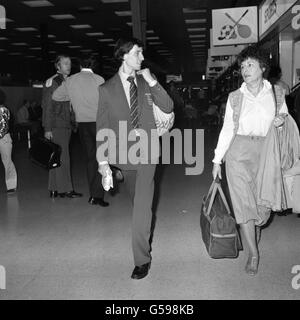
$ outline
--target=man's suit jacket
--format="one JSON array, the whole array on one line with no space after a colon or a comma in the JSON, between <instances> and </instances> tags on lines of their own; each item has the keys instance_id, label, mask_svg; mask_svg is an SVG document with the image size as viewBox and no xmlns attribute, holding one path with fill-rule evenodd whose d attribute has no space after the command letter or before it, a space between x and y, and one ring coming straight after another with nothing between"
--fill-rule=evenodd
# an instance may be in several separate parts
<instances>
[{"instance_id":1,"label":"man's suit jacket","mask_svg":"<svg viewBox=\"0 0 300 320\"><path fill-rule=\"evenodd\" d=\"M120 143L119 130L119 121L125 121L126 123L127 135L133 129L130 117L130 107L128 104L123 86L118 72L116 75L99 87L99 102L97 118L97 131L105 129L110 129L116 134L116 145L109 144L109 148L115 148L116 152L116 161L110 157L108 160L110 164L114 164L125 170L135 170L137 166L129 163L125 164L120 161L120 153L127 155L130 147L137 142L129 142L127 138L127 146L122 140L123 136ZM138 93L139 121L139 128L145 130L148 135L148 161L151 162L150 142L151 138L151 129L156 129L151 100L149 97L150 96L155 104L165 113L169 113L173 111L173 102L172 100L164 89L158 82L151 88L141 75L136 75ZM100 162L107 159L102 158L100 154L97 153L97 160ZM97 141L97 147L99 148L104 142Z\"/></svg>"}]
</instances>

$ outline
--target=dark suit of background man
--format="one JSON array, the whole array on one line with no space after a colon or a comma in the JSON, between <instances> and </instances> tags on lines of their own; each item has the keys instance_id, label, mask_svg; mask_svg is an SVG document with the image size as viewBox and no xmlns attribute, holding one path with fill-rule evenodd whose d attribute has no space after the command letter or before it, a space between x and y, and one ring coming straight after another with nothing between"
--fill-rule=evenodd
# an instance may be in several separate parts
<instances>
[{"instance_id":1,"label":"dark suit of background man","mask_svg":"<svg viewBox=\"0 0 300 320\"><path fill-rule=\"evenodd\" d=\"M85 56L80 59L80 63L81 71L71 76L59 87L54 92L52 98L57 101L71 101L75 114L78 125L79 135L84 152L86 156L87 166L87 174L90 194L89 203L95 205L99 205L105 207L109 205L108 202L104 202L104 190L101 181L101 176L98 171L98 164L96 160L96 118L98 107L98 99L99 101L98 86L104 83L104 79L93 72L96 62L93 57Z\"/></svg>"},{"instance_id":2,"label":"dark suit of background man","mask_svg":"<svg viewBox=\"0 0 300 320\"><path fill-rule=\"evenodd\" d=\"M119 121L126 121L128 134L132 129L139 136L138 129L144 129L150 138L151 129L156 129L152 106L149 102L149 94L157 106L164 112L169 113L173 111L173 102L164 89L151 74L148 68L141 70L141 64L144 59L143 54L143 45L138 39L119 39L116 45L114 55L122 63L117 74L99 88L99 106L97 118L97 131L108 128L114 131L117 137L116 146L116 158L119 159L120 152L124 149L124 145L119 144ZM146 276L150 268L151 260L151 246L149 242L151 233L152 207L154 188L154 177L156 166L153 162L149 160L148 164L122 164L117 160L115 164L123 171L125 185L129 192L133 203L132 230L132 244L135 267L131 276L134 279L140 279ZM99 171L104 178L110 170L109 164L97 152L97 159L99 163ZM135 142L128 142L126 153ZM98 149L104 142L97 142ZM140 154L144 153L141 148ZM111 160L109 159L110 164L113 164Z\"/></svg>"},{"instance_id":3,"label":"dark suit of background man","mask_svg":"<svg viewBox=\"0 0 300 320\"><path fill-rule=\"evenodd\" d=\"M77 198L82 196L82 194L78 193L73 190L73 185L70 170L70 165L69 144L72 131L71 126L71 121L70 102L57 102L52 100L52 94L57 87L64 83L71 71L71 60L69 56L63 55L58 55L55 62L55 66L58 73L48 80L44 86L43 91L42 107L43 111L42 118L42 122L45 132L45 138L46 138L61 146L62 150L61 157L61 166L57 168L49 170L49 179L48 186L50 193L50 197L54 198L58 195L61 197Z\"/></svg>"}]
</instances>

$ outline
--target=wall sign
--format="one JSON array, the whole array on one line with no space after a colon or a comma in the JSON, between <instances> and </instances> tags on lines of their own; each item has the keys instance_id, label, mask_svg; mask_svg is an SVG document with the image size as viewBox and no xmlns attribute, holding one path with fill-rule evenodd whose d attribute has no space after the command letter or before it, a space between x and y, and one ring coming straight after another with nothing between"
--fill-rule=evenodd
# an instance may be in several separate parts
<instances>
[{"instance_id":1,"label":"wall sign","mask_svg":"<svg viewBox=\"0 0 300 320\"><path fill-rule=\"evenodd\" d=\"M297 0L267 0L263 2L263 3L259 8L259 37L263 34L280 18L291 6L297 2Z\"/></svg>"},{"instance_id":2,"label":"wall sign","mask_svg":"<svg viewBox=\"0 0 300 320\"><path fill-rule=\"evenodd\" d=\"M245 7L222 9L212 10L213 43L214 46L233 45L255 43L258 41L257 12L257 6L252 6L250 7Z\"/></svg>"}]
</instances>

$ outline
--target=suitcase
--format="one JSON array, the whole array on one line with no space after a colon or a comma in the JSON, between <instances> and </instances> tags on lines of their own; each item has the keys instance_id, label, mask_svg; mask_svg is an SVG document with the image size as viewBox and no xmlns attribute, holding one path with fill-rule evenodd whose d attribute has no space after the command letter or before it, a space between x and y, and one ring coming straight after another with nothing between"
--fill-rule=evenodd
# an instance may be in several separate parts
<instances>
[{"instance_id":1,"label":"suitcase","mask_svg":"<svg viewBox=\"0 0 300 320\"><path fill-rule=\"evenodd\" d=\"M32 146L29 150L29 156L32 161L48 170L55 168L57 168L60 166L60 162L61 148L59 145L54 143L47 139L43 138L39 138L32 142Z\"/></svg>"},{"instance_id":2,"label":"suitcase","mask_svg":"<svg viewBox=\"0 0 300 320\"><path fill-rule=\"evenodd\" d=\"M209 256L216 259L225 258L234 258L238 257L239 251L242 247L235 219L232 215L223 191L221 187L220 180L217 178L212 184L207 194L203 199L200 217L200 225L202 234L202 238Z\"/></svg>"}]
</instances>

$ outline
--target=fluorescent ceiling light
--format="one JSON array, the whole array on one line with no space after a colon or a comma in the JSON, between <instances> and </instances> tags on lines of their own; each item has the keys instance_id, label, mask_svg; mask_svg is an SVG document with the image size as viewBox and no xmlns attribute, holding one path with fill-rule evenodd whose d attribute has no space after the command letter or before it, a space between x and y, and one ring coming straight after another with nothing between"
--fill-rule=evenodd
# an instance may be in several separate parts
<instances>
[{"instance_id":1,"label":"fluorescent ceiling light","mask_svg":"<svg viewBox=\"0 0 300 320\"><path fill-rule=\"evenodd\" d=\"M187 24L200 23L205 23L206 21L206 19L187 19L185 20Z\"/></svg>"},{"instance_id":2,"label":"fluorescent ceiling light","mask_svg":"<svg viewBox=\"0 0 300 320\"><path fill-rule=\"evenodd\" d=\"M72 45L67 47L74 49L78 48L82 48L82 46L78 45Z\"/></svg>"},{"instance_id":3,"label":"fluorescent ceiling light","mask_svg":"<svg viewBox=\"0 0 300 320\"><path fill-rule=\"evenodd\" d=\"M82 49L79 51L84 52L92 52L94 50L90 49Z\"/></svg>"},{"instance_id":4,"label":"fluorescent ceiling light","mask_svg":"<svg viewBox=\"0 0 300 320\"><path fill-rule=\"evenodd\" d=\"M57 40L59 41L54 41L54 43L59 44L68 44L72 42L65 40Z\"/></svg>"},{"instance_id":5,"label":"fluorescent ceiling light","mask_svg":"<svg viewBox=\"0 0 300 320\"><path fill-rule=\"evenodd\" d=\"M29 44L22 42L14 42L16 43L11 43L11 45L18 46L26 46Z\"/></svg>"},{"instance_id":6,"label":"fluorescent ceiling light","mask_svg":"<svg viewBox=\"0 0 300 320\"><path fill-rule=\"evenodd\" d=\"M112 39L98 39L99 42L114 42L114 40Z\"/></svg>"},{"instance_id":7,"label":"fluorescent ceiling light","mask_svg":"<svg viewBox=\"0 0 300 320\"><path fill-rule=\"evenodd\" d=\"M207 41L205 40L191 40L191 43L204 43Z\"/></svg>"},{"instance_id":8,"label":"fluorescent ceiling light","mask_svg":"<svg viewBox=\"0 0 300 320\"><path fill-rule=\"evenodd\" d=\"M0 40L8 40L8 38L4 37L0 37Z\"/></svg>"},{"instance_id":9,"label":"fluorescent ceiling light","mask_svg":"<svg viewBox=\"0 0 300 320\"><path fill-rule=\"evenodd\" d=\"M36 57L32 55L28 55L24 57L30 58L34 58Z\"/></svg>"},{"instance_id":10,"label":"fluorescent ceiling light","mask_svg":"<svg viewBox=\"0 0 300 320\"><path fill-rule=\"evenodd\" d=\"M41 50L41 47L33 47L31 48L29 49L31 50Z\"/></svg>"},{"instance_id":11,"label":"fluorescent ceiling light","mask_svg":"<svg viewBox=\"0 0 300 320\"><path fill-rule=\"evenodd\" d=\"M206 47L206 45L202 44L198 44L196 45L192 45L192 47Z\"/></svg>"},{"instance_id":12,"label":"fluorescent ceiling light","mask_svg":"<svg viewBox=\"0 0 300 320\"><path fill-rule=\"evenodd\" d=\"M71 19L75 19L75 16L74 16L70 14L59 14L55 15L49 15L53 18L57 20L64 20Z\"/></svg>"},{"instance_id":13,"label":"fluorescent ceiling light","mask_svg":"<svg viewBox=\"0 0 300 320\"><path fill-rule=\"evenodd\" d=\"M0 49L0 53L1 52L7 51L4 49Z\"/></svg>"},{"instance_id":14,"label":"fluorescent ceiling light","mask_svg":"<svg viewBox=\"0 0 300 320\"><path fill-rule=\"evenodd\" d=\"M197 9L183 8L183 13L205 13L208 11L205 9Z\"/></svg>"},{"instance_id":15,"label":"fluorescent ceiling light","mask_svg":"<svg viewBox=\"0 0 300 320\"><path fill-rule=\"evenodd\" d=\"M85 33L89 36L102 36L105 34L101 32L91 32L89 33Z\"/></svg>"},{"instance_id":16,"label":"fluorescent ceiling light","mask_svg":"<svg viewBox=\"0 0 300 320\"><path fill-rule=\"evenodd\" d=\"M14 22L14 20L8 18L4 19L7 21L5 22Z\"/></svg>"},{"instance_id":17,"label":"fluorescent ceiling light","mask_svg":"<svg viewBox=\"0 0 300 320\"><path fill-rule=\"evenodd\" d=\"M132 25L132 22L127 22L127 25L131 27L132 27L133 23Z\"/></svg>"},{"instance_id":18,"label":"fluorescent ceiling light","mask_svg":"<svg viewBox=\"0 0 300 320\"><path fill-rule=\"evenodd\" d=\"M85 29L92 28L92 26L86 24L83 24L79 25L70 25L71 28L76 29Z\"/></svg>"},{"instance_id":19,"label":"fluorescent ceiling light","mask_svg":"<svg viewBox=\"0 0 300 320\"><path fill-rule=\"evenodd\" d=\"M114 44L107 44L107 46L114 47L116 45Z\"/></svg>"},{"instance_id":20,"label":"fluorescent ceiling light","mask_svg":"<svg viewBox=\"0 0 300 320\"><path fill-rule=\"evenodd\" d=\"M148 42L149 44L154 45L159 45L164 43L157 41L153 41L155 42Z\"/></svg>"},{"instance_id":21,"label":"fluorescent ceiling light","mask_svg":"<svg viewBox=\"0 0 300 320\"><path fill-rule=\"evenodd\" d=\"M146 33L150 34L154 34L154 31L152 30L147 30Z\"/></svg>"},{"instance_id":22,"label":"fluorescent ceiling light","mask_svg":"<svg viewBox=\"0 0 300 320\"><path fill-rule=\"evenodd\" d=\"M159 37L157 36L151 36L147 37L147 40L159 40Z\"/></svg>"},{"instance_id":23,"label":"fluorescent ceiling light","mask_svg":"<svg viewBox=\"0 0 300 320\"><path fill-rule=\"evenodd\" d=\"M49 7L54 5L50 2L45 0L36 0L34 1L22 1L23 3L24 4L30 7Z\"/></svg>"},{"instance_id":24,"label":"fluorescent ceiling light","mask_svg":"<svg viewBox=\"0 0 300 320\"><path fill-rule=\"evenodd\" d=\"M14 28L17 30L23 32L38 31L36 28L30 27L20 27L18 28Z\"/></svg>"},{"instance_id":25,"label":"fluorescent ceiling light","mask_svg":"<svg viewBox=\"0 0 300 320\"><path fill-rule=\"evenodd\" d=\"M191 32L202 31L206 31L206 28L187 28L187 30Z\"/></svg>"},{"instance_id":26,"label":"fluorescent ceiling light","mask_svg":"<svg viewBox=\"0 0 300 320\"><path fill-rule=\"evenodd\" d=\"M115 11L115 14L119 16L131 16L132 14L132 12L130 11Z\"/></svg>"},{"instance_id":27,"label":"fluorescent ceiling light","mask_svg":"<svg viewBox=\"0 0 300 320\"><path fill-rule=\"evenodd\" d=\"M128 0L100 0L104 3L115 3L128 2Z\"/></svg>"},{"instance_id":28,"label":"fluorescent ceiling light","mask_svg":"<svg viewBox=\"0 0 300 320\"><path fill-rule=\"evenodd\" d=\"M48 36L49 40L51 38L56 38L56 36L51 34L49 34ZM40 35L37 35L38 38L40 38Z\"/></svg>"},{"instance_id":29,"label":"fluorescent ceiling light","mask_svg":"<svg viewBox=\"0 0 300 320\"><path fill-rule=\"evenodd\" d=\"M204 34L199 34L195 35L189 35L190 38L204 38L207 36Z\"/></svg>"},{"instance_id":30,"label":"fluorescent ceiling light","mask_svg":"<svg viewBox=\"0 0 300 320\"><path fill-rule=\"evenodd\" d=\"M9 53L9 55L22 55L22 53L18 52L13 52Z\"/></svg>"}]
</instances>

